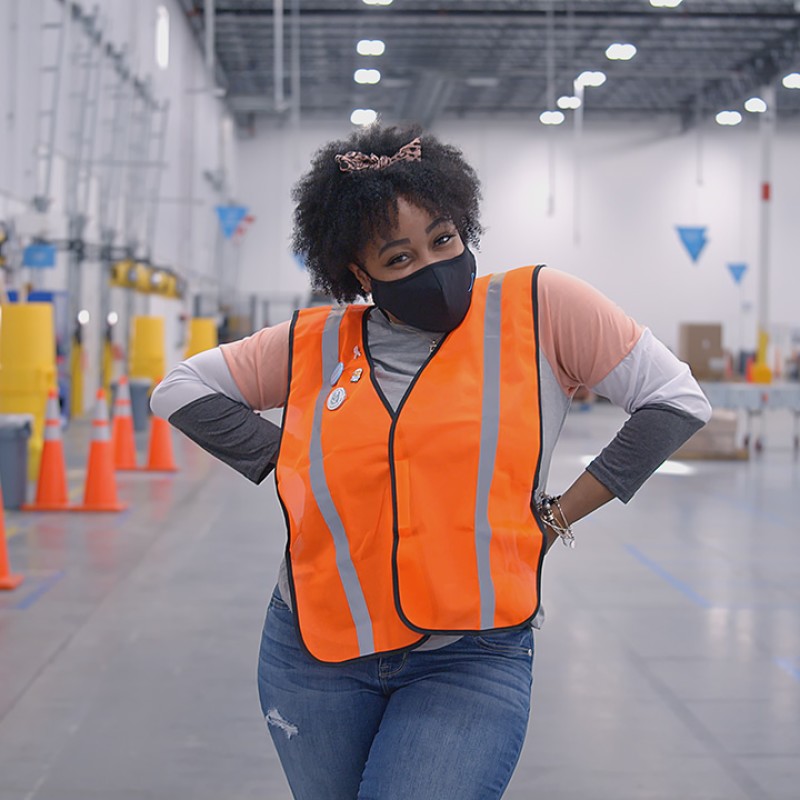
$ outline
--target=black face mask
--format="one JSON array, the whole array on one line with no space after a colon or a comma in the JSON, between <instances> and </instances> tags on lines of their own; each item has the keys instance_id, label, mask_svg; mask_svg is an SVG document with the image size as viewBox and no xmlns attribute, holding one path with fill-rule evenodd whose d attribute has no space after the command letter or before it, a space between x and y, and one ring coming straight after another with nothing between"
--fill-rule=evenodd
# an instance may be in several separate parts
<instances>
[{"instance_id":1,"label":"black face mask","mask_svg":"<svg viewBox=\"0 0 800 800\"><path fill-rule=\"evenodd\" d=\"M456 328L463 320L469 308L476 269L475 257L466 246L463 253L451 259L432 263L406 277L391 282L371 278L372 299L380 309L393 315L403 322L413 327L432 332L448 332Z\"/></svg>"}]
</instances>

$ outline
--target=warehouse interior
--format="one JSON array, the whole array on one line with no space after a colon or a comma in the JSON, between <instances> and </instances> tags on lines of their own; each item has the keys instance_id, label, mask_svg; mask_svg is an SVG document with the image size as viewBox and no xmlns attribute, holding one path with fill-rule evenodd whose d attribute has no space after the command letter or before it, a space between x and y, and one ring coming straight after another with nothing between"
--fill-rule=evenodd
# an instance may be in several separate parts
<instances>
[{"instance_id":1,"label":"warehouse interior","mask_svg":"<svg viewBox=\"0 0 800 800\"><path fill-rule=\"evenodd\" d=\"M715 410L710 423L659 469L629 504L614 502L576 525L574 550L555 546L541 580L548 625L537 631L532 709L527 742L505 797L569 800L791 800L800 785L800 310L800 158L800 0L1 0L0 16L0 487L0 800L119 800L174 797L284 800L291 797L259 707L255 679L261 625L287 541L272 476L256 487L149 414L152 387L183 359L290 319L297 309L331 302L312 289L302 257L292 252L293 188L318 148L367 124L418 124L461 149L482 180L484 237L476 254L479 276L539 263L580 278L603 292L689 365ZM628 415L584 388L574 399L548 478L554 492L565 488L614 435ZM92 461L99 429L128 443L109 471ZM54 448L63 449L63 474L52 472Z\"/></svg>"}]
</instances>

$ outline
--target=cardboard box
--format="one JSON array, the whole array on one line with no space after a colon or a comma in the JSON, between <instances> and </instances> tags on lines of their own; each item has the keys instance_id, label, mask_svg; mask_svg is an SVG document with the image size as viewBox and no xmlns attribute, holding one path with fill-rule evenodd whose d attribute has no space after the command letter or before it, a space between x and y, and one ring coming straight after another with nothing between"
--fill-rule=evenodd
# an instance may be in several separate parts
<instances>
[{"instance_id":1,"label":"cardboard box","mask_svg":"<svg viewBox=\"0 0 800 800\"><path fill-rule=\"evenodd\" d=\"M675 460L704 459L747 459L749 454L747 449L739 445L738 420L738 415L735 411L723 409L715 409L707 425L698 431L677 451L670 457Z\"/></svg>"},{"instance_id":2,"label":"cardboard box","mask_svg":"<svg viewBox=\"0 0 800 800\"><path fill-rule=\"evenodd\" d=\"M679 328L679 334L678 357L690 365L693 375L699 380L722 380L724 376L724 355L722 345L722 324L710 323L682 323Z\"/></svg>"}]
</instances>

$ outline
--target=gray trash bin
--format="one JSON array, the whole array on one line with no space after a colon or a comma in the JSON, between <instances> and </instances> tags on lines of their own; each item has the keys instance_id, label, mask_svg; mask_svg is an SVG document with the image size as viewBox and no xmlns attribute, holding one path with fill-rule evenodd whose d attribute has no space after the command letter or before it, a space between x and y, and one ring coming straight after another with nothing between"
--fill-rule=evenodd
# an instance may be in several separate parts
<instances>
[{"instance_id":1,"label":"gray trash bin","mask_svg":"<svg viewBox=\"0 0 800 800\"><path fill-rule=\"evenodd\" d=\"M150 391L153 384L152 380L147 378L132 378L129 380L131 399L131 406L134 430L138 432L147 430L150 411L149 402Z\"/></svg>"},{"instance_id":2,"label":"gray trash bin","mask_svg":"<svg viewBox=\"0 0 800 800\"><path fill-rule=\"evenodd\" d=\"M28 462L28 443L33 430L33 415L25 414L1 414L0 419L0 484L2 488L4 507L8 509L19 509L26 501Z\"/></svg>"}]
</instances>

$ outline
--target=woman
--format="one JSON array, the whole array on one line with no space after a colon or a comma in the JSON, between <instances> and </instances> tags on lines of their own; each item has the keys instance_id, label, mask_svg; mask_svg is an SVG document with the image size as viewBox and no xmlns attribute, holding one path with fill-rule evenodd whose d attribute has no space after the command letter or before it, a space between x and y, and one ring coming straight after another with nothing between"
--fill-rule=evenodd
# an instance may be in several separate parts
<instances>
[{"instance_id":1,"label":"woman","mask_svg":"<svg viewBox=\"0 0 800 800\"><path fill-rule=\"evenodd\" d=\"M259 667L262 710L295 798L381 798L485 800L502 796L520 755L528 721L533 650L532 628L540 617L539 586L544 553L558 535L571 544L572 524L615 496L626 503L651 473L709 418L710 408L688 369L649 333L588 285L551 269L527 267L478 278L472 250L480 238L478 178L457 149L419 131L375 126L321 149L295 191L295 250L304 257L314 285L344 305L300 310L291 321L189 359L171 372L152 396L153 409L214 455L258 483L274 469L288 528L287 554L265 621ZM608 398L632 415L615 438L559 498L544 494L551 455L575 390L582 384ZM284 406L283 430L252 412ZM374 305L351 304L370 294Z\"/></svg>"}]
</instances>

